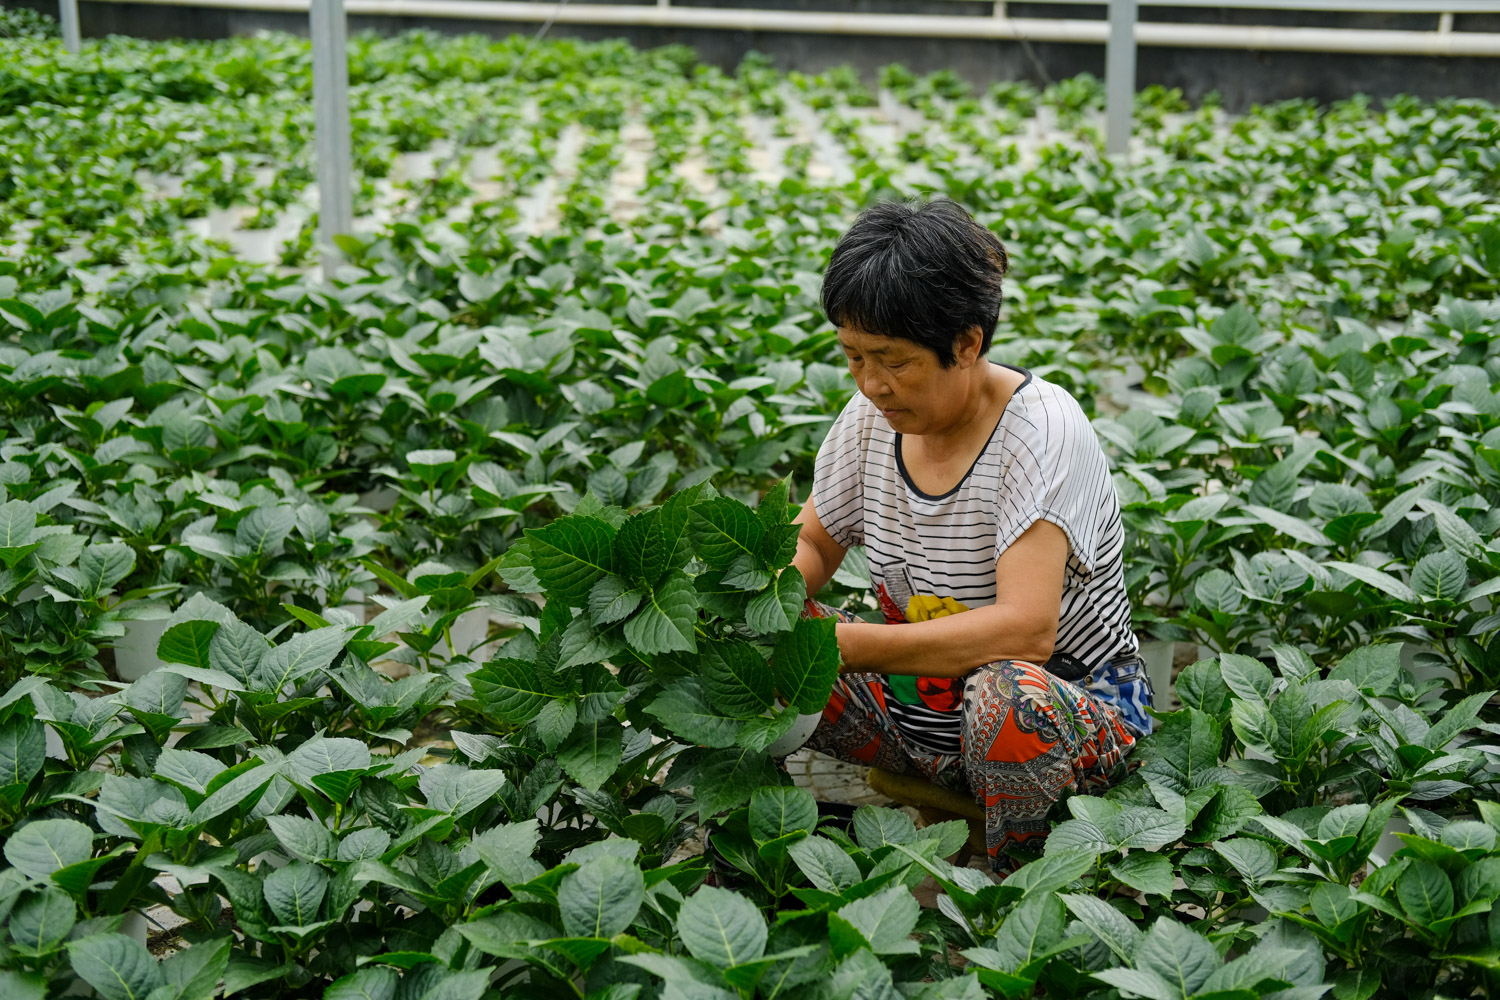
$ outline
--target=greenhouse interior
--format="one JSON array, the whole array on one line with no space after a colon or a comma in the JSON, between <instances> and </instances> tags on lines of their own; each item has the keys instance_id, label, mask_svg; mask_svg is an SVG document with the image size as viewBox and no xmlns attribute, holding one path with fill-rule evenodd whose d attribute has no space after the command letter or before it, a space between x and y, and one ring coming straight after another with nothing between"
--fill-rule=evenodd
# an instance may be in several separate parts
<instances>
[{"instance_id":1,"label":"greenhouse interior","mask_svg":"<svg viewBox=\"0 0 1500 1000\"><path fill-rule=\"evenodd\" d=\"M1500 996L1500 0L1054 0L145 0L0 0L0 997L120 1000L986 1000L1429 1000Z\"/></svg>"}]
</instances>

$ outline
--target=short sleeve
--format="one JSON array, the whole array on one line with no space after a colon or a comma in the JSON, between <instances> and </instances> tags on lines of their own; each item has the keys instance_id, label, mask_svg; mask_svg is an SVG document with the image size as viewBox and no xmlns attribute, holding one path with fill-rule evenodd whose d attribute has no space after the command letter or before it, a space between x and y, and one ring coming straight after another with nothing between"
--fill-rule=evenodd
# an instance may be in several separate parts
<instances>
[{"instance_id":1,"label":"short sleeve","mask_svg":"<svg viewBox=\"0 0 1500 1000\"><path fill-rule=\"evenodd\" d=\"M857 394L839 415L817 453L811 497L823 525L832 539L844 549L864 543L864 511L863 472L868 433L862 397Z\"/></svg>"},{"instance_id":2,"label":"short sleeve","mask_svg":"<svg viewBox=\"0 0 1500 1000\"><path fill-rule=\"evenodd\" d=\"M1068 539L1072 556L1085 576L1091 575L1097 563L1101 523L1110 507L1118 503L1104 453L1081 407L1063 390L1041 383L1013 424L1006 441L1005 469L997 496L996 560L1037 520L1045 520L1062 528Z\"/></svg>"}]
</instances>

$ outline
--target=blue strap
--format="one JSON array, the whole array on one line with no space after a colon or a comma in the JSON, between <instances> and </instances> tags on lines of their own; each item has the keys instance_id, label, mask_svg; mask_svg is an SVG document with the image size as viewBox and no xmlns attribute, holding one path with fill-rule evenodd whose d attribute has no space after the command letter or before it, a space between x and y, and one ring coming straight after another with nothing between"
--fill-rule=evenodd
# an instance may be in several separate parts
<instances>
[{"instance_id":1,"label":"blue strap","mask_svg":"<svg viewBox=\"0 0 1500 1000\"><path fill-rule=\"evenodd\" d=\"M1143 663L1138 656L1130 655L1107 662L1096 669L1088 685L1090 692L1109 704L1118 714L1122 723L1136 735L1143 736L1151 734L1154 719L1145 710L1154 706L1154 693Z\"/></svg>"}]
</instances>

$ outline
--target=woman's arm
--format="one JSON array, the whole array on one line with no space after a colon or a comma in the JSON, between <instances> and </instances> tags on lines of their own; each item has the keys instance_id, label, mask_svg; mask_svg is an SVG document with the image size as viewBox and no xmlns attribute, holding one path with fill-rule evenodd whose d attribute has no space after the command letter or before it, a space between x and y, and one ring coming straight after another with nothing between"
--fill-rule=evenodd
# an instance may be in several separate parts
<instances>
[{"instance_id":1,"label":"woman's arm","mask_svg":"<svg viewBox=\"0 0 1500 1000\"><path fill-rule=\"evenodd\" d=\"M993 661L1011 659L1041 664L1051 656L1057 632L1069 545L1065 532L1049 521L1036 521L997 560L997 603L939 619L893 626L861 623L839 623L837 629L844 671L954 678Z\"/></svg>"},{"instance_id":2,"label":"woman's arm","mask_svg":"<svg viewBox=\"0 0 1500 1000\"><path fill-rule=\"evenodd\" d=\"M813 500L810 496L794 520L801 528L798 537L797 550L792 563L802 575L806 583L808 598L815 597L828 583L841 564L846 552L828 533L818 516Z\"/></svg>"}]
</instances>

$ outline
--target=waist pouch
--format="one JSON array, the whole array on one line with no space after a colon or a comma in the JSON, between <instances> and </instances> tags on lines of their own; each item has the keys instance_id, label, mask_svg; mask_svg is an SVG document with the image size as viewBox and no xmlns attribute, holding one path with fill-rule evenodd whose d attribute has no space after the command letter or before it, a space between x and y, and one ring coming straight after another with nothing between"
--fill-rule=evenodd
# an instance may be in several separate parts
<instances>
[{"instance_id":1,"label":"waist pouch","mask_svg":"<svg viewBox=\"0 0 1500 1000\"><path fill-rule=\"evenodd\" d=\"M1144 676L1144 663L1138 655L1132 654L1115 658L1093 668L1078 657L1065 653L1056 653L1043 665L1046 670L1061 679L1070 682L1079 682L1088 678L1097 668L1112 667L1118 683L1137 680Z\"/></svg>"}]
</instances>

